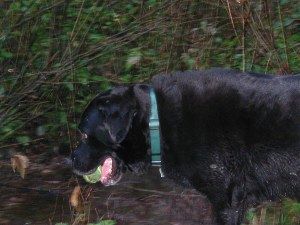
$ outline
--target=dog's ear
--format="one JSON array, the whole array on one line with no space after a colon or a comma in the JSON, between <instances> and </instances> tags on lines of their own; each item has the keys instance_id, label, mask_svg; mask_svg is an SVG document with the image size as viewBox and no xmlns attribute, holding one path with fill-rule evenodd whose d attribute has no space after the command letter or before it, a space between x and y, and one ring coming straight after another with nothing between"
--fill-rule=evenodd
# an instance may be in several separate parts
<instances>
[{"instance_id":1,"label":"dog's ear","mask_svg":"<svg viewBox=\"0 0 300 225\"><path fill-rule=\"evenodd\" d=\"M149 96L149 85L141 84L137 84L133 86L133 89L135 97L142 108L142 110L146 110L146 108L145 108L147 104Z\"/></svg>"},{"instance_id":2,"label":"dog's ear","mask_svg":"<svg viewBox=\"0 0 300 225\"><path fill-rule=\"evenodd\" d=\"M118 87L112 90L111 94L108 99L103 102L99 104L98 108L100 117L102 121L95 132L95 134L98 140L108 145L113 145L120 144L126 137L129 131L132 124L133 119L136 113L136 102L134 98L133 86L129 86L125 87Z\"/></svg>"}]
</instances>

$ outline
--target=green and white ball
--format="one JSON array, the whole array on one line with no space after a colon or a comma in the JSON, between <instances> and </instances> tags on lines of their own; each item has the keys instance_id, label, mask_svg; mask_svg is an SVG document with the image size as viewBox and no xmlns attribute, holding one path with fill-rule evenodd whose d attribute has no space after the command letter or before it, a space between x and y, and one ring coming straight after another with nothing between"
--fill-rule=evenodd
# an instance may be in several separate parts
<instances>
[{"instance_id":1,"label":"green and white ball","mask_svg":"<svg viewBox=\"0 0 300 225\"><path fill-rule=\"evenodd\" d=\"M99 166L94 173L87 175L83 175L84 180L89 183L96 183L100 181L101 175L101 166Z\"/></svg>"}]
</instances>

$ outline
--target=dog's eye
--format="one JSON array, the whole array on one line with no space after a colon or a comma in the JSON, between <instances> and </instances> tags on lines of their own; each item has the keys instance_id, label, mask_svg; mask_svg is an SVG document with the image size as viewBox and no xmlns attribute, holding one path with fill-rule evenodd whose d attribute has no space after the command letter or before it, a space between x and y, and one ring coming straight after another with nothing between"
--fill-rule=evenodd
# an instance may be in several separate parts
<instances>
[{"instance_id":1,"label":"dog's eye","mask_svg":"<svg viewBox=\"0 0 300 225\"><path fill-rule=\"evenodd\" d=\"M106 100L105 103L105 104L109 104L110 102L110 100Z\"/></svg>"},{"instance_id":2,"label":"dog's eye","mask_svg":"<svg viewBox=\"0 0 300 225\"><path fill-rule=\"evenodd\" d=\"M119 112L117 111L116 111L112 113L111 116L113 118L115 118L119 116Z\"/></svg>"}]
</instances>

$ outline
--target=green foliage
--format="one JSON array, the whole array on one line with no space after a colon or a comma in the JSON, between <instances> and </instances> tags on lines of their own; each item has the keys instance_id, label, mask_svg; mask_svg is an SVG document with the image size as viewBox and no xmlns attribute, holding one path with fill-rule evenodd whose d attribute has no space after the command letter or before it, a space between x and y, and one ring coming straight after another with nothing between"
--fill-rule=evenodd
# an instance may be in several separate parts
<instances>
[{"instance_id":1,"label":"green foliage","mask_svg":"<svg viewBox=\"0 0 300 225\"><path fill-rule=\"evenodd\" d=\"M10 59L14 56L13 55L12 53L7 51L4 49L0 49L0 62L3 62L5 60Z\"/></svg>"},{"instance_id":2,"label":"green foliage","mask_svg":"<svg viewBox=\"0 0 300 225\"><path fill-rule=\"evenodd\" d=\"M18 143L19 143L26 146L27 145L28 145L30 141L30 137L28 136L18 136L16 139Z\"/></svg>"},{"instance_id":3,"label":"green foliage","mask_svg":"<svg viewBox=\"0 0 300 225\"><path fill-rule=\"evenodd\" d=\"M247 212L246 217L246 219L249 223L246 224L253 225L295 225L300 223L300 203L287 199L280 204L280 205L277 203L269 204L261 208L257 209L251 209Z\"/></svg>"},{"instance_id":4,"label":"green foliage","mask_svg":"<svg viewBox=\"0 0 300 225\"><path fill-rule=\"evenodd\" d=\"M300 35L297 29L297 20L300 14L299 0L287 0L276 2L268 0L266 4L246 0L244 4L232 3L230 15L225 1L182 1L176 2L151 0L142 2L138 1L81 1L77 0L63 1L19 0L21 1L5 1L0 3L0 133L0 141L7 144L18 143L23 146L40 137L36 129L41 126L45 128L43 135L44 140L53 143L69 141L76 142L75 131L80 114L92 97L102 90L106 90L114 84L148 81L153 74L175 70L198 69L218 66L236 68L251 71L276 73L299 72L300 65L299 52Z\"/></svg>"},{"instance_id":5,"label":"green foliage","mask_svg":"<svg viewBox=\"0 0 300 225\"><path fill-rule=\"evenodd\" d=\"M86 225L115 225L117 224L116 221L112 220L101 220L101 221L94 223L89 223ZM70 225L67 223L57 223L54 225Z\"/></svg>"},{"instance_id":6,"label":"green foliage","mask_svg":"<svg viewBox=\"0 0 300 225\"><path fill-rule=\"evenodd\" d=\"M112 220L103 220L101 221L100 221L96 223L88 223L88 225L116 225L117 224L116 221Z\"/></svg>"},{"instance_id":7,"label":"green foliage","mask_svg":"<svg viewBox=\"0 0 300 225\"><path fill-rule=\"evenodd\" d=\"M218 66L274 73L295 72L299 71L299 34L296 27L296 21L299 16L299 7L294 6L299 2L295 0L280 1L280 4L269 4L270 9L264 9L261 5L248 2L243 6L236 4L232 6L231 12L238 18L244 17L243 10L249 10L252 20L246 21L244 34L242 30L243 20L235 19L233 27L225 4L208 3L204 1L194 2L182 1L176 4L162 1L147 1L141 5L139 1L109 3L98 1L64 1L60 2L46 1L23 0L19 1L5 1L0 8L0 61L1 65L0 106L0 140L4 142L25 144L37 138L35 132L29 132L42 124L46 129L45 136L50 142L57 139L59 135L61 141L71 140L65 133L72 136L71 141L76 141L73 136L80 113L95 94L111 87L112 83L129 83L149 80L153 74L173 70L196 69ZM243 35L245 41L243 46L242 39ZM274 13L265 14L270 11Z\"/></svg>"},{"instance_id":8,"label":"green foliage","mask_svg":"<svg viewBox=\"0 0 300 225\"><path fill-rule=\"evenodd\" d=\"M246 216L246 220L251 221L253 221L254 220L256 216L255 213L255 209L254 208L250 208L252 209L248 210L248 213L247 211L245 218Z\"/></svg>"}]
</instances>

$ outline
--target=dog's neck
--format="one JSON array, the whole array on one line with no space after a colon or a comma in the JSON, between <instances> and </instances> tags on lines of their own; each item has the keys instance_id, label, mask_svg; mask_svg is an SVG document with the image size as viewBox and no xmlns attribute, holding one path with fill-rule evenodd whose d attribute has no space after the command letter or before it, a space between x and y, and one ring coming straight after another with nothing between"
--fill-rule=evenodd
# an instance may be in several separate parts
<instances>
[{"instance_id":1,"label":"dog's neck","mask_svg":"<svg viewBox=\"0 0 300 225\"><path fill-rule=\"evenodd\" d=\"M142 154L142 152L146 152L147 157L148 158L144 160L153 165L160 165L160 134L158 124L159 125L156 99L154 90L150 85L136 84L133 88L136 101L136 107L137 113L132 122L132 126L129 131L127 137L123 143L125 149L136 149L136 153ZM152 89L153 100L151 100L151 91ZM151 114L153 115L151 118Z\"/></svg>"}]
</instances>

